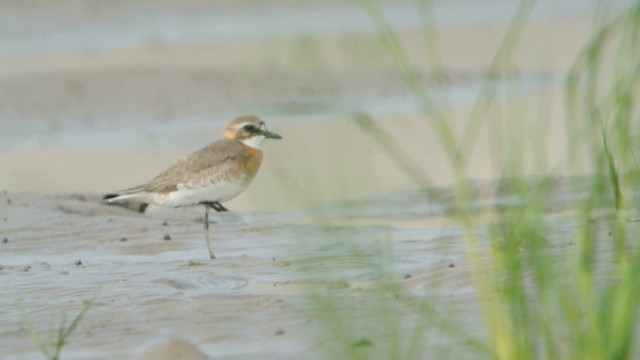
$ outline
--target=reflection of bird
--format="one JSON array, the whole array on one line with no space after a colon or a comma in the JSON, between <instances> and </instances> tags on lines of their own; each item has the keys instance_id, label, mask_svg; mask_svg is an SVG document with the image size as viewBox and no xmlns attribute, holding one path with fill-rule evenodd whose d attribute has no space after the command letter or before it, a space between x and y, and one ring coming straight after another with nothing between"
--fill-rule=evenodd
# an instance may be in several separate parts
<instances>
[{"instance_id":1,"label":"reflection of bird","mask_svg":"<svg viewBox=\"0 0 640 360\"><path fill-rule=\"evenodd\" d=\"M235 197L245 190L255 176L260 166L262 158L261 145L266 138L281 139L280 135L268 131L263 121L254 116L245 116L234 119L224 130L224 137L187 156L148 182L119 192L105 195L104 200L110 203L133 201L155 204L168 207L178 207L194 205L205 205L204 229L210 258L216 258L209 243L208 220L209 207L219 212L228 210L220 203Z\"/></svg>"}]
</instances>

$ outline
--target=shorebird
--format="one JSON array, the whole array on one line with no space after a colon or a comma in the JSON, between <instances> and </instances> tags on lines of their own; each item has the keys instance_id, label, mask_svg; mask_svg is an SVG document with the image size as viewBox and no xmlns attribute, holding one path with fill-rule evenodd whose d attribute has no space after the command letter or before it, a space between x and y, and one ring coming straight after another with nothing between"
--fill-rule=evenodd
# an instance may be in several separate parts
<instances>
[{"instance_id":1,"label":"shorebird","mask_svg":"<svg viewBox=\"0 0 640 360\"><path fill-rule=\"evenodd\" d=\"M232 120L224 130L224 137L199 150L188 155L148 182L143 184L114 193L104 195L104 200L109 203L115 203L127 201L134 201L175 208L185 206L204 205L205 209L204 228L207 245L211 260L215 257L209 238L209 208L219 212L228 211L221 203L236 197L246 189L256 175L262 160L261 146L266 139L282 139L280 135L267 130L264 122L255 116L243 116Z\"/></svg>"}]
</instances>

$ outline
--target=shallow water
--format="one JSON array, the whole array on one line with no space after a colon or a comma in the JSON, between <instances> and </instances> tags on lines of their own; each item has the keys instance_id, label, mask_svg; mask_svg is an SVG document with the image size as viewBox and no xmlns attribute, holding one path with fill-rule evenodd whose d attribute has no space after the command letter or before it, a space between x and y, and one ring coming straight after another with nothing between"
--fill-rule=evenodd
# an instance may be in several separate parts
<instances>
[{"instance_id":1,"label":"shallow water","mask_svg":"<svg viewBox=\"0 0 640 360\"><path fill-rule=\"evenodd\" d=\"M202 4L198 2L150 10L146 4L130 5L87 4L79 9L63 2L59 9L45 4L19 6L5 3L0 40L0 93L0 150L38 147L106 148L129 149L187 148L200 145L197 135L225 125L229 116L240 111L260 112L272 121L297 115L312 116L321 121L361 111L377 115L420 113L412 93L387 65L377 67L372 58L382 54L359 49L347 39L375 40L376 30L363 8L349 3L309 3L304 6L292 6L288 3L260 6L250 2L231 6ZM444 2L435 3L435 18L443 29L469 28L507 24L517 4L513 1L466 2ZM562 21L589 17L598 9L596 1L539 1L532 14L532 21ZM480 77L485 70L464 64L457 66L447 64L454 81L447 94L453 105L466 104L475 99L482 85ZM532 95L546 88L561 85L564 75L544 68L520 73L511 84L500 85L499 93ZM419 34L421 23L413 3L394 2L381 4L386 16L399 33ZM478 62L483 62L482 49L461 49L454 54L455 58L479 57ZM300 74L294 62L304 60L305 51L312 53L308 70ZM611 12L628 2L620 0L607 4ZM256 56L257 65L244 58ZM370 59L374 67L362 66ZM189 47L199 48L192 54ZM274 50L273 41L281 47Z\"/></svg>"},{"instance_id":2,"label":"shallow water","mask_svg":"<svg viewBox=\"0 0 640 360\"><path fill-rule=\"evenodd\" d=\"M353 122L353 113L368 112L432 178L434 185L449 185L454 179L434 130L426 119L363 9L345 3L292 5L287 2L270 8L265 19L254 23L257 12L251 3L207 5L197 2L150 12L141 11L149 4L109 5L90 3L77 7L64 1L58 10L42 4L33 8L7 4L7 18L0 54L0 163L0 189L40 193L109 192L148 180L185 154L214 140L231 117L252 112L264 118L271 130L284 134L284 141L265 144L265 164L250 191L231 205L240 210L290 210L416 187L395 166L384 151ZM592 29L593 1L540 1L522 41L533 45L522 47L514 57L514 70L497 89L497 104L514 102L518 104L507 109L523 127L538 123L531 113L549 120L547 139L550 159L562 159L566 136L562 127L563 78ZM483 76L516 3L509 1L483 2L438 2L436 12L443 47L442 56L452 83L445 93L451 104L453 126L462 130L474 100L483 86ZM383 5L415 64L426 64L422 33L412 3L395 2ZM491 129L482 132L470 163L470 179L493 179L496 167L491 152ZM561 164L555 164L559 176L591 171L587 167ZM316 26L329 14L335 15L329 29ZM426 69L422 75L426 86L432 88ZM288 188L301 189L291 197ZM505 109L488 109L500 115ZM247 21L236 21L245 13Z\"/></svg>"},{"instance_id":3,"label":"shallow water","mask_svg":"<svg viewBox=\"0 0 640 360\"><path fill-rule=\"evenodd\" d=\"M16 9L13 15L22 14L21 18L13 17L6 13L2 18L2 23L8 38L0 44L0 55L8 56L25 55L37 55L74 50L97 51L113 48L132 46L152 40L169 44L177 44L198 41L241 40L245 38L290 37L306 33L335 34L361 32L375 32L370 19L359 5L350 3L331 2L292 6L285 3L270 7L256 4L240 4L235 9L203 4L166 9L154 7L152 12L144 6L98 6L92 11L89 7L72 15L58 9L32 9L30 14ZM459 1L453 4L442 1L436 3L434 16L441 26L495 22L507 22L517 6L516 2L505 0L480 3L472 1ZM598 1L541 1L533 13L533 17L573 17L591 13L598 7ZM420 27L420 18L413 3L394 2L382 4L382 8L392 25L399 30ZM608 5L613 8L618 8L629 2L617 0Z\"/></svg>"}]
</instances>

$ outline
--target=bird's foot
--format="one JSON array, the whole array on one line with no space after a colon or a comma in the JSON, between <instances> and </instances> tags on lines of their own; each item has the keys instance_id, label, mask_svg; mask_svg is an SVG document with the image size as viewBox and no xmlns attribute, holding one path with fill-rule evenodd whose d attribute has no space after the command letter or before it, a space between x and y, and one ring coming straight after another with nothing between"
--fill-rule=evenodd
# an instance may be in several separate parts
<instances>
[{"instance_id":1,"label":"bird's foot","mask_svg":"<svg viewBox=\"0 0 640 360\"><path fill-rule=\"evenodd\" d=\"M199 203L200 205L204 205L208 207L209 208L213 209L218 212L229 212L229 210L222 205L222 204L217 201L204 201Z\"/></svg>"}]
</instances>

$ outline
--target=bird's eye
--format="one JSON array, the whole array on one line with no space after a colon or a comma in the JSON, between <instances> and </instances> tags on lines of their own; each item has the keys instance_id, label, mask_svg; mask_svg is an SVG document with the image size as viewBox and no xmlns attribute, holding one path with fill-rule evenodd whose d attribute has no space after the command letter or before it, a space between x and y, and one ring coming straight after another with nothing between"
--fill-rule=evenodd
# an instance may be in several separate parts
<instances>
[{"instance_id":1,"label":"bird's eye","mask_svg":"<svg viewBox=\"0 0 640 360\"><path fill-rule=\"evenodd\" d=\"M243 127L244 129L250 132L256 131L256 127L253 125L248 124Z\"/></svg>"}]
</instances>

